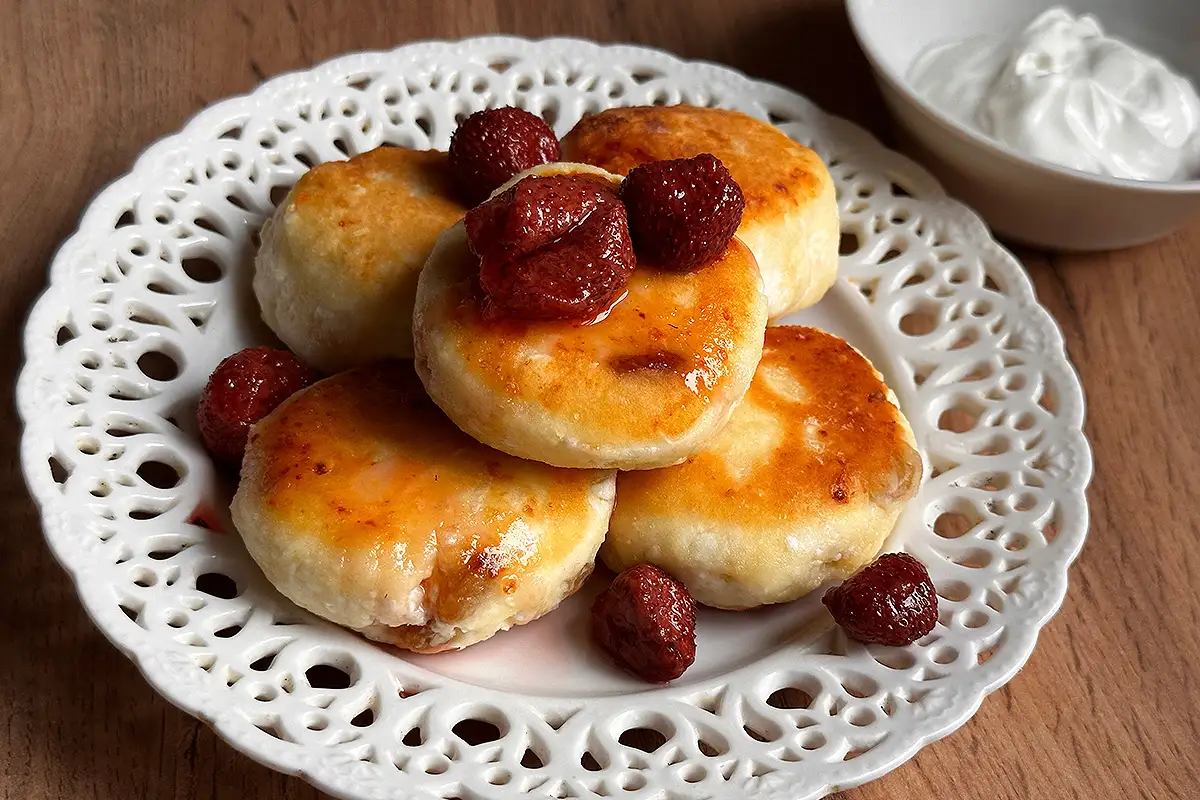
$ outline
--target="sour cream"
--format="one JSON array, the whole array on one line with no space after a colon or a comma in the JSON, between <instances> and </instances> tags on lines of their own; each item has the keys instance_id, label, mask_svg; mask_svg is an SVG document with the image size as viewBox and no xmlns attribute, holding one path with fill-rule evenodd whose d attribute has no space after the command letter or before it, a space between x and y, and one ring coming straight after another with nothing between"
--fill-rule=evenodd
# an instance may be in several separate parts
<instances>
[{"instance_id":1,"label":"sour cream","mask_svg":"<svg viewBox=\"0 0 1200 800\"><path fill-rule=\"evenodd\" d=\"M1077 170L1113 177L1152 181L1200 180L1200 97L1189 80L1177 74L1156 57L1106 35L1094 16L1075 17L1065 9L1055 8L1043 13L1019 34L983 37L937 46L920 55L909 74L914 88L940 109L986 135L1024 154Z\"/></svg>"}]
</instances>

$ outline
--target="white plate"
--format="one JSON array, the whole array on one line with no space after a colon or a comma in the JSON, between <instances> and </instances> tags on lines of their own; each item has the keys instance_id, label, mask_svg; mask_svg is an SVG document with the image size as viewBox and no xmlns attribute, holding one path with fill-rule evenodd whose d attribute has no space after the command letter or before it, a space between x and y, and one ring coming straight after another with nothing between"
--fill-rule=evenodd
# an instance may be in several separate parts
<instances>
[{"instance_id":1,"label":"white plate","mask_svg":"<svg viewBox=\"0 0 1200 800\"><path fill-rule=\"evenodd\" d=\"M634 47L602 47L582 41L487 38L355 55L269 81L251 95L219 103L143 154L130 174L100 193L53 263L50 286L28 320L18 398L25 425L21 460L54 553L70 571L89 615L167 699L210 723L235 747L278 770L301 774L327 792L353 798L513 798L517 797L812 798L880 776L968 719L984 697L1016 673L1066 592L1067 570L1085 537L1091 457L1081 431L1084 399L1055 324L1034 299L1028 277L971 212L948 199L925 171L789 91L713 66ZM701 613L697 662L680 681L651 689L616 670L587 644L585 616L594 585L547 618L458 654L401 657L302 612L274 592L241 547L229 530L228 494L197 441L193 407L207 375L222 357L246 345L270 341L249 292L253 232L307 165L390 143L445 149L457 118L488 105L516 103L546 116L562 136L583 113L617 105L678 102L734 107L776 123L826 158L838 183L844 231L841 281L818 307L797 317L850 338L886 373L912 422L931 472L888 543L925 561L944 599L937 630L908 648L866 647L849 641L833 626L816 598L756 613ZM471 717L497 726L492 742L455 734L456 724ZM641 727L661 732L658 748L623 744L623 732ZM945 533L955 517L970 530L954 539L934 532ZM976 424L962 434L938 428L965 419ZM904 334L919 317L930 320L923 335Z\"/></svg>"}]
</instances>

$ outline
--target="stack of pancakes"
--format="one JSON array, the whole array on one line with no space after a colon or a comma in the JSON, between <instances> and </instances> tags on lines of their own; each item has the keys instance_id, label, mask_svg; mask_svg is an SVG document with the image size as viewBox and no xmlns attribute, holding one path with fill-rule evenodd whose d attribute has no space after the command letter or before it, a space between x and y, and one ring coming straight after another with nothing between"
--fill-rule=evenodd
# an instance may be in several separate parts
<instances>
[{"instance_id":1,"label":"stack of pancakes","mask_svg":"<svg viewBox=\"0 0 1200 800\"><path fill-rule=\"evenodd\" d=\"M475 288L478 263L469 248L444 154L389 147L314 168L298 182L263 232L254 283L264 319L290 348L332 376L297 394L253 428L232 513L250 552L276 587L299 605L376 640L424 653L463 647L552 610L589 576L597 553L614 571L648 561L674 575L702 604L731 610L789 601L857 570L873 558L920 480L922 465L908 424L876 369L846 341L812 328L767 323L818 301L836 278L838 223L832 180L817 156L770 125L735 112L678 106L616 109L584 118L562 141L565 160L517 176L588 172L613 182L642 162L712 153L726 165L743 190L747 205L737 234L717 261L690 273L637 268L621 301L595 322L496 320L481 314Z\"/></svg>"}]
</instances>

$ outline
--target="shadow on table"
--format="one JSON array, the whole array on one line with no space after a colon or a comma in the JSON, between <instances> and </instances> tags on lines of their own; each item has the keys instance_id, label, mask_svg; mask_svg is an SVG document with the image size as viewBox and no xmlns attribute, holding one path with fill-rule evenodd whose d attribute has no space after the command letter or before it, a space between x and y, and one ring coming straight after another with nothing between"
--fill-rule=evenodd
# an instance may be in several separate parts
<instances>
[{"instance_id":1,"label":"shadow on table","mask_svg":"<svg viewBox=\"0 0 1200 800\"><path fill-rule=\"evenodd\" d=\"M299 780L272 773L225 746L206 726L170 706L142 679L135 666L104 638L85 615L72 586L42 540L31 502L0 542L0 580L8 589L0 618L0 708L13 719L8 752L0 757L0 772L15 796L33 796L44 790L61 797L100 796L162 797L191 796L197 781L220 780L196 796L233 799L249 788L270 797L315 798L321 794Z\"/></svg>"},{"instance_id":2,"label":"shadow on table","mask_svg":"<svg viewBox=\"0 0 1200 800\"><path fill-rule=\"evenodd\" d=\"M6 516L0 547L0 633L0 707L11 720L7 752L0 759L8 786L16 795L29 796L53 786L62 797L94 793L99 785L120 786L119 763L152 762L160 758L163 701L145 702L153 694L139 679L135 670L90 623L76 597L72 583L51 554L41 534L40 518L24 483L18 457L21 428L15 410L15 379L23 360L22 335L29 308L45 285L47 266L59 239L48 236L46 241L33 244L31 263L13 266L5 275L5 290L0 297L0 341L7 343L0 353L0 403L8 410L0 434L7 456L0 477L0 491ZM112 753L113 776L87 775L87 767L97 763L101 752ZM74 217L63 214L64 228Z\"/></svg>"},{"instance_id":3,"label":"shadow on table","mask_svg":"<svg viewBox=\"0 0 1200 800\"><path fill-rule=\"evenodd\" d=\"M48 266L60 242L74 227L80 209L63 210L58 223L38 230L39 241L27 241L0 275L0 405L8 412L0 416L0 446L7 457L0 464L0 497L5 515L0 542L0 672L0 717L7 729L4 752L0 752L0 782L14 796L191 796L195 780L221 774L221 784L203 790L204 796L236 798L245 794L236 787L270 787L270 797L319 797L318 793L297 779L276 775L263 782L268 770L237 754L203 725L170 706L145 683L134 666L92 625L75 594L73 583L53 557L41 533L40 518L26 488L19 464L20 423L15 410L15 380L23 359L23 332L29 309L46 284Z\"/></svg>"},{"instance_id":4,"label":"shadow on table","mask_svg":"<svg viewBox=\"0 0 1200 800\"><path fill-rule=\"evenodd\" d=\"M800 93L828 112L848 118L862 125L891 145L889 117L867 61L855 39L844 6L827 6L772 9L747 20L744 27L725 31L730 40L720 46L728 63L752 77L775 82Z\"/></svg>"}]
</instances>

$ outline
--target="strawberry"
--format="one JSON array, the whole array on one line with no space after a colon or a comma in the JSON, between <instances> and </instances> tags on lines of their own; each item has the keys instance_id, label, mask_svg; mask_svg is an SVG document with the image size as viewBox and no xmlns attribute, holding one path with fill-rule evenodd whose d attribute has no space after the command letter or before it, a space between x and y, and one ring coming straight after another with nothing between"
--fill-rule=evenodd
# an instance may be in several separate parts
<instances>
[{"instance_id":1,"label":"strawberry","mask_svg":"<svg viewBox=\"0 0 1200 800\"><path fill-rule=\"evenodd\" d=\"M514 107L503 107L474 112L462 122L452 136L449 151L449 164L461 194L470 205L481 203L496 189L518 173L538 165L559 160L561 156L560 144L550 127L540 118L522 109Z\"/></svg>"},{"instance_id":2,"label":"strawberry","mask_svg":"<svg viewBox=\"0 0 1200 800\"><path fill-rule=\"evenodd\" d=\"M622 185L621 196L627 208L631 233L637 255L662 267L681 271L698 268L714 260L721 255L740 224L745 202L741 188L721 161L711 154L702 154L691 158L650 162L631 169Z\"/></svg>"},{"instance_id":3,"label":"strawberry","mask_svg":"<svg viewBox=\"0 0 1200 800\"><path fill-rule=\"evenodd\" d=\"M290 352L266 347L256 347L245 349L224 359L213 372L202 391L197 411L198 422L203 442L214 459L229 466L240 466L251 426L265 417L292 394L314 382L318 377L316 372Z\"/></svg>"},{"instance_id":4,"label":"strawberry","mask_svg":"<svg viewBox=\"0 0 1200 800\"><path fill-rule=\"evenodd\" d=\"M828 589L823 598L834 619L850 637L862 642L893 646L908 645L932 631L938 620L938 600L934 586L924 565L908 553L890 553L883 555L836 587Z\"/></svg>"},{"instance_id":5,"label":"strawberry","mask_svg":"<svg viewBox=\"0 0 1200 800\"><path fill-rule=\"evenodd\" d=\"M592 609L592 633L597 642L620 666L649 682L662 683L678 678L694 662L696 651L695 635L696 613L695 602L686 587L659 568L649 564L639 564L624 571L595 600Z\"/></svg>"}]
</instances>

